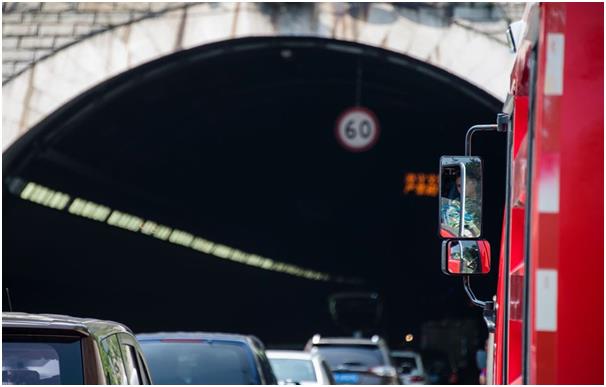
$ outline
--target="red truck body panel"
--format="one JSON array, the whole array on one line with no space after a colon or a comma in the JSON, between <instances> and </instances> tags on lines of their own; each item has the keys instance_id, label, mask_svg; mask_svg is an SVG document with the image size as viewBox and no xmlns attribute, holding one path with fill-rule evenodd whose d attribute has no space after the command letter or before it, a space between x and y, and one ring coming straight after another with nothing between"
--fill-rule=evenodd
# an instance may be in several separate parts
<instances>
[{"instance_id":1,"label":"red truck body panel","mask_svg":"<svg viewBox=\"0 0 606 387\"><path fill-rule=\"evenodd\" d=\"M505 267L504 260L506 237L502 243L497 294L497 318L493 364L494 383L567 384L604 384L604 301L603 178L604 110L603 63L604 52L603 3L543 3L529 5L525 14L527 38L519 47L512 77L510 94L513 102L513 155L511 183L512 192L510 218L509 267ZM509 279L509 298L505 295L504 282ZM525 298L528 302L528 312L524 313ZM505 307L510 313L505 322ZM533 61L533 47L537 50ZM533 85L533 71L537 81ZM503 378L504 366L508 374ZM508 341L504 342L506 328Z\"/></svg>"}]
</instances>

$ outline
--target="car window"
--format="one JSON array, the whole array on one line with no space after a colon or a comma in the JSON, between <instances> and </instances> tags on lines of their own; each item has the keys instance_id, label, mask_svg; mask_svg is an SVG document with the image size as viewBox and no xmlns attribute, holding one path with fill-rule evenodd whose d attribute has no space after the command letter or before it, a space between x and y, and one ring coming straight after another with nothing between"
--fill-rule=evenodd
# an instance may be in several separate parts
<instances>
[{"instance_id":1,"label":"car window","mask_svg":"<svg viewBox=\"0 0 606 387\"><path fill-rule=\"evenodd\" d=\"M139 370L139 366L136 359L136 352L133 346L122 344L122 354L123 356L128 378L128 385L140 385L141 383L140 377L141 371Z\"/></svg>"},{"instance_id":2,"label":"car window","mask_svg":"<svg viewBox=\"0 0 606 387\"><path fill-rule=\"evenodd\" d=\"M243 343L232 343L224 341L182 340L184 341L172 340L168 341L156 340L141 340L140 343L155 384L260 384L260 378L250 351Z\"/></svg>"},{"instance_id":3,"label":"car window","mask_svg":"<svg viewBox=\"0 0 606 387\"><path fill-rule=\"evenodd\" d=\"M50 337L41 338L26 337L10 337L3 337L2 350L2 384L26 384L30 385L41 384L47 385L60 384L84 384L83 373L81 344L79 338L67 338L57 339Z\"/></svg>"},{"instance_id":4,"label":"car window","mask_svg":"<svg viewBox=\"0 0 606 387\"><path fill-rule=\"evenodd\" d=\"M324 371L324 375L328 380L328 384L337 384L337 382L335 382L335 378L333 377L332 372L329 367L325 360L322 360L322 370Z\"/></svg>"},{"instance_id":5,"label":"car window","mask_svg":"<svg viewBox=\"0 0 606 387\"><path fill-rule=\"evenodd\" d=\"M268 358L267 357L265 352L262 348L257 351L257 355L264 375L266 385L267 384L277 384L277 378Z\"/></svg>"},{"instance_id":6,"label":"car window","mask_svg":"<svg viewBox=\"0 0 606 387\"><path fill-rule=\"evenodd\" d=\"M295 382L316 382L317 380L312 361L311 360L297 359L270 359L270 362L277 379L284 381L289 379Z\"/></svg>"},{"instance_id":7,"label":"car window","mask_svg":"<svg viewBox=\"0 0 606 387\"><path fill-rule=\"evenodd\" d=\"M321 345L316 347L317 350L333 370L340 367L355 366L361 366L372 367L384 365L384 359L381 350L376 346L364 345L366 346L344 345Z\"/></svg>"},{"instance_id":8,"label":"car window","mask_svg":"<svg viewBox=\"0 0 606 387\"><path fill-rule=\"evenodd\" d=\"M105 361L103 361L106 378L109 384L121 384L123 385L128 384L128 381L123 362L120 346L117 335L111 335L102 341L102 347L105 353Z\"/></svg>"},{"instance_id":9,"label":"car window","mask_svg":"<svg viewBox=\"0 0 606 387\"><path fill-rule=\"evenodd\" d=\"M141 372L140 376L142 380L142 384L146 385L150 385L153 384L151 378L150 373L143 358L143 353L142 355L141 349L137 349L137 358L139 366L140 372Z\"/></svg>"},{"instance_id":10,"label":"car window","mask_svg":"<svg viewBox=\"0 0 606 387\"><path fill-rule=\"evenodd\" d=\"M410 373L417 368L416 358L415 357L405 356L400 356L396 357L393 357L393 360L394 364L400 373Z\"/></svg>"},{"instance_id":11,"label":"car window","mask_svg":"<svg viewBox=\"0 0 606 387\"><path fill-rule=\"evenodd\" d=\"M264 384L277 384L278 382L274 372L268 359L266 354L264 345L261 340L254 336L249 336L251 341L252 349L255 354L259 364L264 380Z\"/></svg>"},{"instance_id":12,"label":"car window","mask_svg":"<svg viewBox=\"0 0 606 387\"><path fill-rule=\"evenodd\" d=\"M417 364L417 358L413 356L394 356L392 358L394 365L398 371L398 373L407 374L411 373L419 368Z\"/></svg>"}]
</instances>

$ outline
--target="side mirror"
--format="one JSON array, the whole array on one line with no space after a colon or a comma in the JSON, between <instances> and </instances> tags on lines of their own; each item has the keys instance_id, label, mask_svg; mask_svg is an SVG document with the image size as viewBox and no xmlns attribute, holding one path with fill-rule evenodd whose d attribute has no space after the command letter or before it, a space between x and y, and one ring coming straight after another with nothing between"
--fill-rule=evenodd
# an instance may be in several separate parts
<instances>
[{"instance_id":1,"label":"side mirror","mask_svg":"<svg viewBox=\"0 0 606 387\"><path fill-rule=\"evenodd\" d=\"M489 273L490 269L490 246L487 240L447 240L442 242L442 271L448 275L462 275L485 274Z\"/></svg>"},{"instance_id":2,"label":"side mirror","mask_svg":"<svg viewBox=\"0 0 606 387\"><path fill-rule=\"evenodd\" d=\"M440 160L439 195L439 235L443 238L472 239L481 238L482 220L482 163L480 158L476 156L442 156Z\"/></svg>"}]
</instances>

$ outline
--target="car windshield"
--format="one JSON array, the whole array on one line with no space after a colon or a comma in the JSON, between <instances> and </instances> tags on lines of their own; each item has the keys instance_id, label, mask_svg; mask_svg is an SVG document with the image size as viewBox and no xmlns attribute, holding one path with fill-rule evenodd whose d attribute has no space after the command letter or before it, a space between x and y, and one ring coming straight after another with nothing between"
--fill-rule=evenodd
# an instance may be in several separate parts
<instances>
[{"instance_id":1,"label":"car windshield","mask_svg":"<svg viewBox=\"0 0 606 387\"><path fill-rule=\"evenodd\" d=\"M409 356L396 356L398 357L393 357L393 361L399 372L402 373L407 374L405 373L410 373L417 368L416 361L417 360L413 357Z\"/></svg>"},{"instance_id":2,"label":"car windshield","mask_svg":"<svg viewBox=\"0 0 606 387\"><path fill-rule=\"evenodd\" d=\"M2 384L25 384L32 385L41 384L45 385L62 384L84 384L80 340L76 338L65 340L61 339L55 342L53 338L41 338L37 340L14 338L4 336L2 346Z\"/></svg>"},{"instance_id":3,"label":"car windshield","mask_svg":"<svg viewBox=\"0 0 606 387\"><path fill-rule=\"evenodd\" d=\"M334 370L340 367L355 366L375 367L384 364L383 356L380 350L377 346L363 345L365 346L345 345L321 345L316 347L319 352L333 370Z\"/></svg>"},{"instance_id":4,"label":"car windshield","mask_svg":"<svg viewBox=\"0 0 606 387\"><path fill-rule=\"evenodd\" d=\"M148 341L144 340L140 343L149 366L154 384L261 384L252 358L244 344L221 341L214 341L210 342L201 340L166 341L156 340Z\"/></svg>"},{"instance_id":5,"label":"car windshield","mask_svg":"<svg viewBox=\"0 0 606 387\"><path fill-rule=\"evenodd\" d=\"M296 382L316 382L317 380L311 360L297 359L270 359L271 365L277 378L282 381L289 380Z\"/></svg>"}]
</instances>

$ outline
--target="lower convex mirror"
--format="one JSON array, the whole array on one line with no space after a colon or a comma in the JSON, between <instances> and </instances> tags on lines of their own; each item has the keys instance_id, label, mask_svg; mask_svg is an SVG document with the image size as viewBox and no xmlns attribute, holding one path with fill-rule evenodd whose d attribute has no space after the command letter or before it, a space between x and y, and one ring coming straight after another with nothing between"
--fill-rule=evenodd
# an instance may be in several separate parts
<instances>
[{"instance_id":1,"label":"lower convex mirror","mask_svg":"<svg viewBox=\"0 0 606 387\"><path fill-rule=\"evenodd\" d=\"M485 274L490 271L490 246L487 240L447 240L442 242L442 270L445 274L452 275L462 275Z\"/></svg>"}]
</instances>

